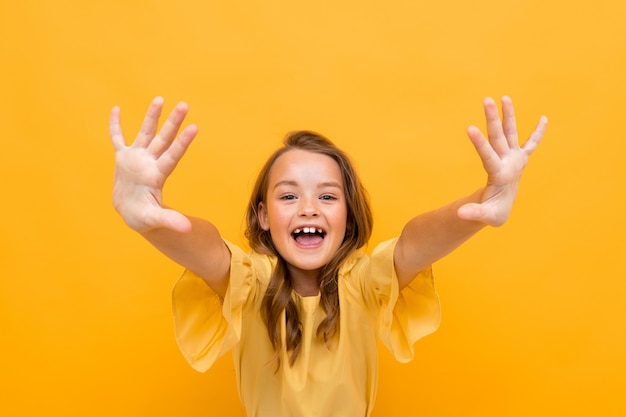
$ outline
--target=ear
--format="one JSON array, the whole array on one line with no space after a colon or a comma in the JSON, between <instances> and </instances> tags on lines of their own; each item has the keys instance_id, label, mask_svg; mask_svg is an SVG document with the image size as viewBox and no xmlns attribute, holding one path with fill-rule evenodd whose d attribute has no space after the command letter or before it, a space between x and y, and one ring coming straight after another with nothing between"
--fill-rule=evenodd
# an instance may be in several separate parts
<instances>
[{"instance_id":1,"label":"ear","mask_svg":"<svg viewBox=\"0 0 626 417\"><path fill-rule=\"evenodd\" d=\"M269 229L269 221L267 211L263 202L258 203L257 216L260 225L263 230L268 231Z\"/></svg>"}]
</instances>

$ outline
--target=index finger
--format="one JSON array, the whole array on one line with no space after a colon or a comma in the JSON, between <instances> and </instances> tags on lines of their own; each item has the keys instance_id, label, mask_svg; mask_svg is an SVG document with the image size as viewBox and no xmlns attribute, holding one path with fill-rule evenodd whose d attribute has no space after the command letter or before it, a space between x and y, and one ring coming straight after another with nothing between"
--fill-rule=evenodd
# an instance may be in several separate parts
<instances>
[{"instance_id":1,"label":"index finger","mask_svg":"<svg viewBox=\"0 0 626 417\"><path fill-rule=\"evenodd\" d=\"M122 133L120 121L120 109L117 105L111 110L109 124L109 129L112 143L115 151L119 150L126 146L124 137Z\"/></svg>"},{"instance_id":2,"label":"index finger","mask_svg":"<svg viewBox=\"0 0 626 417\"><path fill-rule=\"evenodd\" d=\"M529 138L521 148L529 155L536 149L544 135L547 126L548 120L546 116L541 116L539 121L535 129Z\"/></svg>"}]
</instances>

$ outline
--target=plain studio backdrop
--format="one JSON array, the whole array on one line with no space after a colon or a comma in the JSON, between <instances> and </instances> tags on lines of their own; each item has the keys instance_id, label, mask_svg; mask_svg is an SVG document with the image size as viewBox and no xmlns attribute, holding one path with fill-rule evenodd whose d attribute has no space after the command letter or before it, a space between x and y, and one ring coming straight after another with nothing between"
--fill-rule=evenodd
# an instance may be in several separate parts
<instances>
[{"instance_id":1,"label":"plain studio backdrop","mask_svg":"<svg viewBox=\"0 0 626 417\"><path fill-rule=\"evenodd\" d=\"M187 366L175 344L170 313L170 289L183 271L123 225L110 203L114 156L108 135L108 113L115 104L121 106L123 127L130 142L152 97L163 95L168 113L179 99L190 103L189 121L199 124L199 135L165 189L166 202L184 212L212 219L227 239L243 244L243 217L248 195L259 168L289 130L312 129L327 135L352 156L372 197L376 230L367 251L380 241L397 235L408 218L474 191L485 182L480 162L464 132L470 123L483 127L482 98L509 94L516 104L519 131L525 139L543 113L549 117L547 136L530 161L512 217L505 228L486 230L433 267L444 310L441 330L417 343L415 361L399 365L383 350L375 416L626 416L626 250L625 191L626 6L620 1L410 1L141 1L0 1L0 125L2 129L0 235L0 416L243 416L229 354L204 375Z\"/></svg>"}]
</instances>

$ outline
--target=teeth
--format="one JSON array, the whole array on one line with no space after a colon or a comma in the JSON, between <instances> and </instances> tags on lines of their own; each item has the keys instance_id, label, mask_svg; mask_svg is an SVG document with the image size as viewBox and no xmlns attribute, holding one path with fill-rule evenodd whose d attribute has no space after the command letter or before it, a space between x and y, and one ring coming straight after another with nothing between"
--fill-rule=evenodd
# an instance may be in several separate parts
<instances>
[{"instance_id":1,"label":"teeth","mask_svg":"<svg viewBox=\"0 0 626 417\"><path fill-rule=\"evenodd\" d=\"M302 229L295 229L293 233L296 234L300 233L304 233L308 234L310 233L312 234L317 232L317 233L321 234L323 233L322 229L317 229L313 227L305 227Z\"/></svg>"}]
</instances>

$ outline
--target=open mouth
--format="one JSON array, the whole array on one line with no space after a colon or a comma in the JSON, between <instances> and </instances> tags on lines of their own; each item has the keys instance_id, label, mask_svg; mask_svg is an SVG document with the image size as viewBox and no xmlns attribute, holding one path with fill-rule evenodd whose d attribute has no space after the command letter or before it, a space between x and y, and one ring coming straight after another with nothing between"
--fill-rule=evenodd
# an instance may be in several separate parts
<instances>
[{"instance_id":1,"label":"open mouth","mask_svg":"<svg viewBox=\"0 0 626 417\"><path fill-rule=\"evenodd\" d=\"M323 229L314 227L304 227L296 229L292 232L292 236L298 245L303 246L314 246L319 244L325 239L326 233Z\"/></svg>"}]
</instances>

